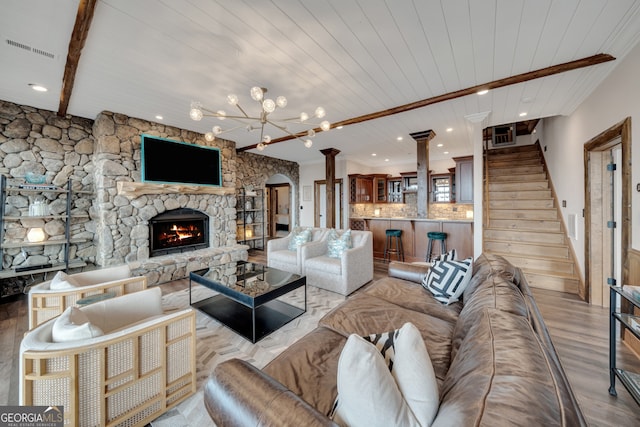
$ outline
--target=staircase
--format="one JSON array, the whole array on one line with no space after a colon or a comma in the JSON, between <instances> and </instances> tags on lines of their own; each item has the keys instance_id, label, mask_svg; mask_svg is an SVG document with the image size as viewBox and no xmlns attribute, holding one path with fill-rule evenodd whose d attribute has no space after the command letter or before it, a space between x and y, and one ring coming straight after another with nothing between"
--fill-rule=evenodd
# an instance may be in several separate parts
<instances>
[{"instance_id":1,"label":"staircase","mask_svg":"<svg viewBox=\"0 0 640 427\"><path fill-rule=\"evenodd\" d=\"M501 255L523 270L530 286L547 289L573 293L577 293L580 281L575 261L545 168L539 144L488 151L488 214L483 236L485 251Z\"/></svg>"}]
</instances>

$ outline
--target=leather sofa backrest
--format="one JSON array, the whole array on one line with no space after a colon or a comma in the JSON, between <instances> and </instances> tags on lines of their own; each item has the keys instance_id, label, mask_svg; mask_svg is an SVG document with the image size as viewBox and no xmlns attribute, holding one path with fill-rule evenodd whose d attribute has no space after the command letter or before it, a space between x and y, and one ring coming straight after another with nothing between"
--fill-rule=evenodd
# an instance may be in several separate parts
<instances>
[{"instance_id":1,"label":"leather sofa backrest","mask_svg":"<svg viewBox=\"0 0 640 427\"><path fill-rule=\"evenodd\" d=\"M466 297L454 331L452 343L452 358L455 358L456 354L461 343L469 333L471 327L479 321L486 309L495 309L523 317L529 322L529 309L524 296L517 285L500 275L489 275L485 280L476 287L474 292Z\"/></svg>"},{"instance_id":2,"label":"leather sofa backrest","mask_svg":"<svg viewBox=\"0 0 640 427\"><path fill-rule=\"evenodd\" d=\"M469 298L472 293L490 276L497 276L502 277L519 285L519 281L521 277L520 270L505 259L499 255L482 253L473 263L473 275L469 284L463 293L463 301Z\"/></svg>"}]
</instances>

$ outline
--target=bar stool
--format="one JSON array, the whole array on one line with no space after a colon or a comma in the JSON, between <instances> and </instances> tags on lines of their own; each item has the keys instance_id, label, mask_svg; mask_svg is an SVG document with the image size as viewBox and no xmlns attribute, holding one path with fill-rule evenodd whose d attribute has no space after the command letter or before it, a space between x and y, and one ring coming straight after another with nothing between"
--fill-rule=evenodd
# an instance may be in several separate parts
<instances>
[{"instance_id":1,"label":"bar stool","mask_svg":"<svg viewBox=\"0 0 640 427\"><path fill-rule=\"evenodd\" d=\"M396 254L397 259L404 261L404 254L401 236L402 236L402 230L398 229L388 229L385 231L386 239L384 253L384 261L386 262L388 256L388 260L391 261L391 255ZM393 247L395 242L395 248Z\"/></svg>"},{"instance_id":2,"label":"bar stool","mask_svg":"<svg viewBox=\"0 0 640 427\"><path fill-rule=\"evenodd\" d=\"M436 257L432 255L433 243L435 241L441 241L441 250L439 255L446 253L446 240L447 234L443 232L427 232L428 241L428 245L427 249L426 262L432 262L430 261Z\"/></svg>"}]
</instances>

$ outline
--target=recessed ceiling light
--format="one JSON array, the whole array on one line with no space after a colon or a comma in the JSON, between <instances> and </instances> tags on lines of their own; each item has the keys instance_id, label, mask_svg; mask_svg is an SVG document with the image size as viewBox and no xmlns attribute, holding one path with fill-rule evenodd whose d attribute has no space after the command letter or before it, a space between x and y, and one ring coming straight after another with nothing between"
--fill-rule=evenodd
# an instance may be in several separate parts
<instances>
[{"instance_id":1,"label":"recessed ceiling light","mask_svg":"<svg viewBox=\"0 0 640 427\"><path fill-rule=\"evenodd\" d=\"M402 136L398 136L397 139L397 141L402 141L403 139L403 137Z\"/></svg>"},{"instance_id":2,"label":"recessed ceiling light","mask_svg":"<svg viewBox=\"0 0 640 427\"><path fill-rule=\"evenodd\" d=\"M449 154L449 151L444 151L443 154Z\"/></svg>"},{"instance_id":3,"label":"recessed ceiling light","mask_svg":"<svg viewBox=\"0 0 640 427\"><path fill-rule=\"evenodd\" d=\"M41 92L45 92L49 90L47 88L43 86L38 84L30 83L29 85L33 90Z\"/></svg>"},{"instance_id":4,"label":"recessed ceiling light","mask_svg":"<svg viewBox=\"0 0 640 427\"><path fill-rule=\"evenodd\" d=\"M377 154L375 153L370 154L373 156L377 156Z\"/></svg>"},{"instance_id":5,"label":"recessed ceiling light","mask_svg":"<svg viewBox=\"0 0 640 427\"><path fill-rule=\"evenodd\" d=\"M479 91L476 93L479 95L484 95L488 93L490 91L487 89L483 89Z\"/></svg>"},{"instance_id":6,"label":"recessed ceiling light","mask_svg":"<svg viewBox=\"0 0 640 427\"><path fill-rule=\"evenodd\" d=\"M452 132L453 130L454 129L450 127L446 129L446 132Z\"/></svg>"},{"instance_id":7,"label":"recessed ceiling light","mask_svg":"<svg viewBox=\"0 0 640 427\"><path fill-rule=\"evenodd\" d=\"M337 126L336 129L342 129L343 128L342 124L341 126Z\"/></svg>"},{"instance_id":8,"label":"recessed ceiling light","mask_svg":"<svg viewBox=\"0 0 640 427\"><path fill-rule=\"evenodd\" d=\"M441 143L437 144L437 147L443 147L443 145L444 144Z\"/></svg>"},{"instance_id":9,"label":"recessed ceiling light","mask_svg":"<svg viewBox=\"0 0 640 427\"><path fill-rule=\"evenodd\" d=\"M388 162L389 162L389 159L387 158L383 161Z\"/></svg>"},{"instance_id":10,"label":"recessed ceiling light","mask_svg":"<svg viewBox=\"0 0 640 427\"><path fill-rule=\"evenodd\" d=\"M518 115L521 117L527 116L527 112L522 112Z\"/></svg>"},{"instance_id":11,"label":"recessed ceiling light","mask_svg":"<svg viewBox=\"0 0 640 427\"><path fill-rule=\"evenodd\" d=\"M157 115L154 117L158 120L163 120L163 116L159 115Z\"/></svg>"}]
</instances>

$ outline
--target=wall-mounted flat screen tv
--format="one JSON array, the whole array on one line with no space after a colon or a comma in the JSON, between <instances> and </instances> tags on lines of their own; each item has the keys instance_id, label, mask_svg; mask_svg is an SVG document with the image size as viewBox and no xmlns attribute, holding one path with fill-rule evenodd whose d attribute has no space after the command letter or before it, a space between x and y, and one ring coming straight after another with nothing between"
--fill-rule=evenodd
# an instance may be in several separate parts
<instances>
[{"instance_id":1,"label":"wall-mounted flat screen tv","mask_svg":"<svg viewBox=\"0 0 640 427\"><path fill-rule=\"evenodd\" d=\"M208 147L187 143L175 141L143 134L141 139L142 182L217 186L221 186L221 154L219 149L214 147Z\"/></svg>"}]
</instances>

